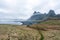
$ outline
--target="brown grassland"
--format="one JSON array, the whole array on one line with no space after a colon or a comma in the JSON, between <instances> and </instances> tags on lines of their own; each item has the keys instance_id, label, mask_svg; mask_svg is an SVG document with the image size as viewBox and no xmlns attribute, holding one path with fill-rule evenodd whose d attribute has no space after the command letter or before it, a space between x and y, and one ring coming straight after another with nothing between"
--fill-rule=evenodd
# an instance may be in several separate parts
<instances>
[{"instance_id":1,"label":"brown grassland","mask_svg":"<svg viewBox=\"0 0 60 40\"><path fill-rule=\"evenodd\" d=\"M0 24L0 40L60 40L60 20L50 20L37 24L30 25L29 27L25 25L12 25Z\"/></svg>"}]
</instances>

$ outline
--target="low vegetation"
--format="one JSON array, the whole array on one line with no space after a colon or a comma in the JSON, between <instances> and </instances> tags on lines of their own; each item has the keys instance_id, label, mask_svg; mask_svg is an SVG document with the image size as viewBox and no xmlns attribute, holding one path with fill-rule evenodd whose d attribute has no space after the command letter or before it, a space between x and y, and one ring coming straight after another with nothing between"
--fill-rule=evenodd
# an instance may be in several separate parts
<instances>
[{"instance_id":1,"label":"low vegetation","mask_svg":"<svg viewBox=\"0 0 60 40\"><path fill-rule=\"evenodd\" d=\"M60 25L60 20L49 20L45 22L40 23L42 24L46 24L53 25Z\"/></svg>"},{"instance_id":2,"label":"low vegetation","mask_svg":"<svg viewBox=\"0 0 60 40\"><path fill-rule=\"evenodd\" d=\"M59 35L60 31L60 20L49 20L44 22L43 22L39 24L34 24L29 27L37 30L38 30L42 38L42 39L39 40L60 40L60 33Z\"/></svg>"},{"instance_id":3,"label":"low vegetation","mask_svg":"<svg viewBox=\"0 0 60 40\"><path fill-rule=\"evenodd\" d=\"M40 36L37 30L29 28L28 28L25 26L12 25L0 25L0 40L39 40L40 38Z\"/></svg>"},{"instance_id":4,"label":"low vegetation","mask_svg":"<svg viewBox=\"0 0 60 40\"><path fill-rule=\"evenodd\" d=\"M48 20L50 21L43 22L39 24L35 24L31 25L28 27L25 25L11 25L1 24L0 27L0 40L60 40L60 23L59 25L60 21L60 20Z\"/></svg>"}]
</instances>

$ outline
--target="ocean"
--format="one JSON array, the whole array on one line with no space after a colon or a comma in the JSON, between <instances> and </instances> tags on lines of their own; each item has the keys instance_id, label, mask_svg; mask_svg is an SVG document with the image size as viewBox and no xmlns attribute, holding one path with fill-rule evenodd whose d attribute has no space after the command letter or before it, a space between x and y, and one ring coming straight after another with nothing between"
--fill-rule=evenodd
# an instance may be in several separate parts
<instances>
[{"instance_id":1,"label":"ocean","mask_svg":"<svg viewBox=\"0 0 60 40\"><path fill-rule=\"evenodd\" d=\"M18 25L22 25L22 23L16 20L8 19L9 20L4 19L0 19L0 24L9 24Z\"/></svg>"}]
</instances>

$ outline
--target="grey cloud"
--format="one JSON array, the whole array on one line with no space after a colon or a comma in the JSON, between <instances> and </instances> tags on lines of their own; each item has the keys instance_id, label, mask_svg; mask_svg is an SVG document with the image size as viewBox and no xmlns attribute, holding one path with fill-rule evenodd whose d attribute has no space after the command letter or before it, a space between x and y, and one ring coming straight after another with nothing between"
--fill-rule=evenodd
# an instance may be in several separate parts
<instances>
[{"instance_id":1,"label":"grey cloud","mask_svg":"<svg viewBox=\"0 0 60 40\"><path fill-rule=\"evenodd\" d=\"M42 2L36 5L35 5L36 3L35 4L32 2L32 4L28 4L28 2L29 0L16 0L16 5L13 5L13 4L10 5L6 3L5 2L4 0L0 0L0 8L3 9L10 11L9 13L2 13L2 14L0 14L1 17L12 17L12 18L16 18L16 17L24 17L24 18L27 18L28 17L29 18L33 14L33 11L37 10L36 11L39 11L44 13L44 12L48 12L51 8L48 4L49 3L49 0L38 0ZM56 11L56 13L59 13L59 9L60 9L60 0L52 0L57 3L56 6L52 8L53 9ZM31 6L31 7L27 7L27 6ZM33 1L33 0L32 0ZM33 4L33 5L32 4ZM2 15L2 16L1 15Z\"/></svg>"}]
</instances>

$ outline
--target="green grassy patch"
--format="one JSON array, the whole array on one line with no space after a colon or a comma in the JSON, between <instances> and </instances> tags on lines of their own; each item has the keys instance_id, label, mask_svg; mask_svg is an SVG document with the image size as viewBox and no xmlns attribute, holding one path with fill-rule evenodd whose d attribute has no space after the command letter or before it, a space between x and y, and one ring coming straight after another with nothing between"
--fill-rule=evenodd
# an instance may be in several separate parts
<instances>
[{"instance_id":1,"label":"green grassy patch","mask_svg":"<svg viewBox=\"0 0 60 40\"><path fill-rule=\"evenodd\" d=\"M41 22L41 24L45 24L56 25L60 25L60 20L47 20L49 21Z\"/></svg>"}]
</instances>

